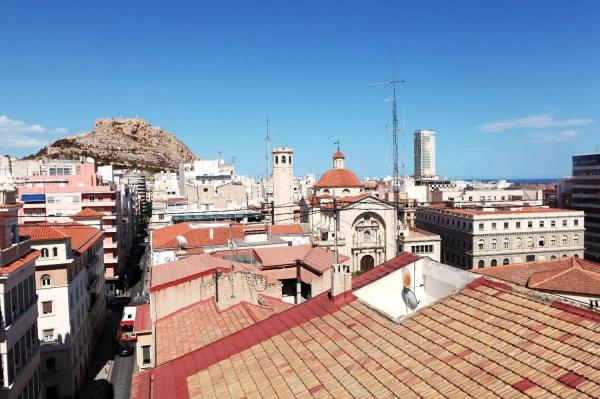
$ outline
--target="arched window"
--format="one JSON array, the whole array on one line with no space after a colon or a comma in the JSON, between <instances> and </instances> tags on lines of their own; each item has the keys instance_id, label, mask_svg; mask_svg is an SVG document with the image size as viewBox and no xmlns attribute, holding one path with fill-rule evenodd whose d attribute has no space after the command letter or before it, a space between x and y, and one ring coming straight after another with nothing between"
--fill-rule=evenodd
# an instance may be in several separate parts
<instances>
[{"instance_id":1,"label":"arched window","mask_svg":"<svg viewBox=\"0 0 600 399\"><path fill-rule=\"evenodd\" d=\"M281 158L281 163L284 164L286 163L286 158L287 157L283 156Z\"/></svg>"},{"instance_id":2,"label":"arched window","mask_svg":"<svg viewBox=\"0 0 600 399\"><path fill-rule=\"evenodd\" d=\"M551 236L550 243L551 246L556 246L556 236Z\"/></svg>"},{"instance_id":3,"label":"arched window","mask_svg":"<svg viewBox=\"0 0 600 399\"><path fill-rule=\"evenodd\" d=\"M42 248L41 251L41 257L47 257L49 256L49 252L47 248Z\"/></svg>"},{"instance_id":4,"label":"arched window","mask_svg":"<svg viewBox=\"0 0 600 399\"><path fill-rule=\"evenodd\" d=\"M495 239L493 239L491 243L491 249L496 249L497 247L497 240Z\"/></svg>"},{"instance_id":5,"label":"arched window","mask_svg":"<svg viewBox=\"0 0 600 399\"><path fill-rule=\"evenodd\" d=\"M485 266L485 262L483 260L479 260L478 263L478 268L483 268Z\"/></svg>"},{"instance_id":6,"label":"arched window","mask_svg":"<svg viewBox=\"0 0 600 399\"><path fill-rule=\"evenodd\" d=\"M578 245L579 237L577 234L573 236L573 243L574 245Z\"/></svg>"},{"instance_id":7,"label":"arched window","mask_svg":"<svg viewBox=\"0 0 600 399\"><path fill-rule=\"evenodd\" d=\"M41 285L42 287L46 287L51 286L51 279L50 275L46 274L45 274L41 276Z\"/></svg>"},{"instance_id":8,"label":"arched window","mask_svg":"<svg viewBox=\"0 0 600 399\"><path fill-rule=\"evenodd\" d=\"M323 190L324 193L328 194L331 192L327 189Z\"/></svg>"},{"instance_id":9,"label":"arched window","mask_svg":"<svg viewBox=\"0 0 600 399\"><path fill-rule=\"evenodd\" d=\"M478 248L479 250L483 250L485 246L485 242L482 238L480 241L479 239ZM484 261L479 261L482 262Z\"/></svg>"},{"instance_id":10,"label":"arched window","mask_svg":"<svg viewBox=\"0 0 600 399\"><path fill-rule=\"evenodd\" d=\"M276 154L275 159L275 164L278 164L278 157Z\"/></svg>"},{"instance_id":11,"label":"arched window","mask_svg":"<svg viewBox=\"0 0 600 399\"><path fill-rule=\"evenodd\" d=\"M505 238L503 243L503 247L504 249L508 249L510 246L510 240L507 238Z\"/></svg>"},{"instance_id":12,"label":"arched window","mask_svg":"<svg viewBox=\"0 0 600 399\"><path fill-rule=\"evenodd\" d=\"M545 245L545 237L541 236L539 237L538 246L540 247L544 247Z\"/></svg>"},{"instance_id":13,"label":"arched window","mask_svg":"<svg viewBox=\"0 0 600 399\"><path fill-rule=\"evenodd\" d=\"M493 266L497 266L497 261L496 259L492 259L490 264L493 268Z\"/></svg>"},{"instance_id":14,"label":"arched window","mask_svg":"<svg viewBox=\"0 0 600 399\"><path fill-rule=\"evenodd\" d=\"M568 241L568 237L567 235L563 235L561 241L562 245L567 245Z\"/></svg>"},{"instance_id":15,"label":"arched window","mask_svg":"<svg viewBox=\"0 0 600 399\"><path fill-rule=\"evenodd\" d=\"M516 248L521 248L522 246L522 239L519 237L517 237L515 241L515 244Z\"/></svg>"},{"instance_id":16,"label":"arched window","mask_svg":"<svg viewBox=\"0 0 600 399\"><path fill-rule=\"evenodd\" d=\"M292 162L292 156L289 156L288 159L289 162L287 163L291 164Z\"/></svg>"},{"instance_id":17,"label":"arched window","mask_svg":"<svg viewBox=\"0 0 600 399\"><path fill-rule=\"evenodd\" d=\"M579 255L578 254L574 254L574 258L579 258Z\"/></svg>"},{"instance_id":18,"label":"arched window","mask_svg":"<svg viewBox=\"0 0 600 399\"><path fill-rule=\"evenodd\" d=\"M563 258L567 258L567 255L566 254L561 257Z\"/></svg>"},{"instance_id":19,"label":"arched window","mask_svg":"<svg viewBox=\"0 0 600 399\"><path fill-rule=\"evenodd\" d=\"M508 265L510 263L508 258L504 258L503 261L503 265Z\"/></svg>"},{"instance_id":20,"label":"arched window","mask_svg":"<svg viewBox=\"0 0 600 399\"><path fill-rule=\"evenodd\" d=\"M52 250L52 255L53 257L57 257L58 255L58 249L57 247L53 247Z\"/></svg>"},{"instance_id":21,"label":"arched window","mask_svg":"<svg viewBox=\"0 0 600 399\"><path fill-rule=\"evenodd\" d=\"M534 244L534 242L533 237L528 237L527 240L527 248L533 248Z\"/></svg>"},{"instance_id":22,"label":"arched window","mask_svg":"<svg viewBox=\"0 0 600 399\"><path fill-rule=\"evenodd\" d=\"M552 255L550 259L556 259L558 258L554 255Z\"/></svg>"},{"instance_id":23,"label":"arched window","mask_svg":"<svg viewBox=\"0 0 600 399\"><path fill-rule=\"evenodd\" d=\"M343 189L342 192L344 194L349 194L350 192L350 190L348 189Z\"/></svg>"},{"instance_id":24,"label":"arched window","mask_svg":"<svg viewBox=\"0 0 600 399\"><path fill-rule=\"evenodd\" d=\"M49 370L54 370L56 366L56 362L54 358L51 357L46 359L46 369Z\"/></svg>"}]
</instances>

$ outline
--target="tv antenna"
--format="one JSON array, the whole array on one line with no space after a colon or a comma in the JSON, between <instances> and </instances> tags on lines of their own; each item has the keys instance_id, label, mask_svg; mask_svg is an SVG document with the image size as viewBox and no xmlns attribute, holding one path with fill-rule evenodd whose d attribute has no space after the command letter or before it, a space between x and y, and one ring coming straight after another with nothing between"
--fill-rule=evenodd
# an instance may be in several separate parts
<instances>
[{"instance_id":1,"label":"tv antenna","mask_svg":"<svg viewBox=\"0 0 600 399\"><path fill-rule=\"evenodd\" d=\"M404 80L396 80L395 75L395 68L394 53L392 49L391 59L392 65L392 79L388 81L368 84L371 86L392 86L393 92L393 97L388 100L392 105L392 139L393 147L392 151L393 159L393 172L392 187L394 195L394 205L396 210L395 225L396 235L398 231L398 219L399 197L399 173L398 150L398 133L399 129L398 124L397 106L396 87L399 83L404 83ZM398 243L396 243L396 256L399 252ZM403 167L403 174L404 172L404 165Z\"/></svg>"},{"instance_id":2,"label":"tv antenna","mask_svg":"<svg viewBox=\"0 0 600 399\"><path fill-rule=\"evenodd\" d=\"M266 120L266 124L264 140L265 142L265 146L266 154L265 152L266 172L265 179L269 178L270 148L271 138L269 130L269 118L267 115Z\"/></svg>"}]
</instances>

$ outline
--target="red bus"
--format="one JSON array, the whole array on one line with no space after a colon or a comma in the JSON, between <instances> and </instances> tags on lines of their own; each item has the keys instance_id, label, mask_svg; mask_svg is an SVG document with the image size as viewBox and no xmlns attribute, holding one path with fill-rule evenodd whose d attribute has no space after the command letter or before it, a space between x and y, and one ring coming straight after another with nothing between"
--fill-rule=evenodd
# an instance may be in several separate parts
<instances>
[{"instance_id":1,"label":"red bus","mask_svg":"<svg viewBox=\"0 0 600 399\"><path fill-rule=\"evenodd\" d=\"M120 343L127 342L133 342L137 340L136 335L134 331L134 326L136 315L136 307L130 306L126 306L124 309L122 318L119 325L118 339Z\"/></svg>"}]
</instances>

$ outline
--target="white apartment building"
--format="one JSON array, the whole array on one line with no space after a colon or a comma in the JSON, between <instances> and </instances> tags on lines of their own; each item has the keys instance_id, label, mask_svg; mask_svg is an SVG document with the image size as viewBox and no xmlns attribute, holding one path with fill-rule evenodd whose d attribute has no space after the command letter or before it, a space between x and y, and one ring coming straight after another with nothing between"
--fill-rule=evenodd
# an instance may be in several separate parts
<instances>
[{"instance_id":1,"label":"white apartment building","mask_svg":"<svg viewBox=\"0 0 600 399\"><path fill-rule=\"evenodd\" d=\"M431 203L438 204L445 202L452 203L454 207L476 205L483 205L492 206L496 205L505 206L543 206L543 191L540 189L465 189L441 188L435 188L430 192Z\"/></svg>"},{"instance_id":2,"label":"white apartment building","mask_svg":"<svg viewBox=\"0 0 600 399\"><path fill-rule=\"evenodd\" d=\"M94 347L96 340L101 332L106 312L106 296L104 286L103 237L102 231L90 226L75 224L54 224L45 226L23 227L22 230L32 238L32 247L39 251L40 255L36 262L35 278L39 303L38 332L41 345L41 362L40 373L46 399L73 397L83 381Z\"/></svg>"},{"instance_id":3,"label":"white apartment building","mask_svg":"<svg viewBox=\"0 0 600 399\"><path fill-rule=\"evenodd\" d=\"M433 130L416 130L414 133L414 155L415 177L419 178L424 177L432 177L436 176L436 157L435 136L436 132Z\"/></svg>"},{"instance_id":4,"label":"white apartment building","mask_svg":"<svg viewBox=\"0 0 600 399\"><path fill-rule=\"evenodd\" d=\"M207 186L212 185L214 186L230 182L235 178L235 165L225 163L223 158L212 160L196 160L192 163L179 164L179 182L180 192L184 194L186 185L196 185Z\"/></svg>"},{"instance_id":5,"label":"white apartment building","mask_svg":"<svg viewBox=\"0 0 600 399\"><path fill-rule=\"evenodd\" d=\"M584 245L584 228L583 223L584 213L580 211L538 207L516 207L504 208L482 207L454 208L436 205L417 209L417 227L440 235L442 239L441 262L467 269L560 258L570 256L583 257Z\"/></svg>"},{"instance_id":6,"label":"white apartment building","mask_svg":"<svg viewBox=\"0 0 600 399\"><path fill-rule=\"evenodd\" d=\"M39 377L39 366L40 362L37 323L38 313L35 286L35 262L39 254L31 249L31 239L21 235L18 223L18 211L22 204L16 204L14 188L2 187L0 182L0 341L0 399L40 398L42 389Z\"/></svg>"}]
</instances>

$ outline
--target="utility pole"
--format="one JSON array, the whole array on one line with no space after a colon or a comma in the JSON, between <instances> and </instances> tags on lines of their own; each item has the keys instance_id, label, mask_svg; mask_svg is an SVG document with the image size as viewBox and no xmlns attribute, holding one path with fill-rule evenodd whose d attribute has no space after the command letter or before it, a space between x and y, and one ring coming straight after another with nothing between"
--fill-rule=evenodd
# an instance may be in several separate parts
<instances>
[{"instance_id":1,"label":"utility pole","mask_svg":"<svg viewBox=\"0 0 600 399\"><path fill-rule=\"evenodd\" d=\"M275 210L274 205L274 201L271 201L271 225L275 224L274 223Z\"/></svg>"},{"instance_id":2,"label":"utility pole","mask_svg":"<svg viewBox=\"0 0 600 399\"><path fill-rule=\"evenodd\" d=\"M399 227L398 219L399 203L399 173L398 150L398 123L397 108L396 85L400 83L404 83L404 80L395 80L395 70L394 55L392 51L392 80L388 81L370 84L372 86L392 86L393 90L393 97L388 101L392 103L392 127L393 157L393 174L392 187L394 195L395 219L395 254L398 255L399 251L397 239ZM404 166L403 168L403 174L404 172Z\"/></svg>"},{"instance_id":3,"label":"utility pole","mask_svg":"<svg viewBox=\"0 0 600 399\"><path fill-rule=\"evenodd\" d=\"M336 205L336 199L334 196L333 201L334 223L334 248L335 260L335 264L339 264L338 241L338 217Z\"/></svg>"},{"instance_id":4,"label":"utility pole","mask_svg":"<svg viewBox=\"0 0 600 399\"><path fill-rule=\"evenodd\" d=\"M301 261L300 259L296 259L295 263L296 267L296 291L295 304L299 304L300 303L301 293Z\"/></svg>"}]
</instances>

